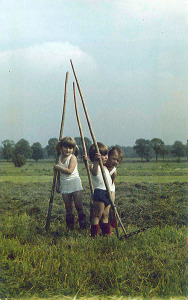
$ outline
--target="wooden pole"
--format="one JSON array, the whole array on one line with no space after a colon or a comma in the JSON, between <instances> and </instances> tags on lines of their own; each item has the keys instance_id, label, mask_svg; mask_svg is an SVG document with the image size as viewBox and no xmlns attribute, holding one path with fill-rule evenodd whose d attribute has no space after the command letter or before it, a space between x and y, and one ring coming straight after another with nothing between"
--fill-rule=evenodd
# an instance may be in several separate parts
<instances>
[{"instance_id":1,"label":"wooden pole","mask_svg":"<svg viewBox=\"0 0 188 300\"><path fill-rule=\"evenodd\" d=\"M51 215L53 204L54 195L56 184L56 182L58 171L54 169L53 180L51 192L51 194L50 198L48 211L46 223L46 231L48 231L50 227ZM67 97L67 92L68 78L69 74L67 71L66 75L65 84L64 95L63 110L61 122L59 137L59 142L62 139L64 126L65 116L66 107ZM56 164L58 163L59 159L58 155L56 158Z\"/></svg>"},{"instance_id":2,"label":"wooden pole","mask_svg":"<svg viewBox=\"0 0 188 300\"><path fill-rule=\"evenodd\" d=\"M117 237L119 237L119 234L117 224L117 218L125 235L127 235L126 231L121 220L116 207L111 196L111 192L110 189L105 173L102 161L100 158L99 162L104 182L110 199L111 205L115 213L116 231ZM73 60L70 60L72 68L75 78L80 95L82 102L85 114L89 128L91 136L97 152L100 153L99 150L96 140L91 124L87 110L83 96L76 74L74 68L72 61Z\"/></svg>"},{"instance_id":3,"label":"wooden pole","mask_svg":"<svg viewBox=\"0 0 188 300\"><path fill-rule=\"evenodd\" d=\"M82 142L83 147L84 155L87 156L87 151L84 138L83 132L79 116L77 104L76 93L75 88L75 84L73 81L73 89L74 97L75 109L78 125L79 129ZM94 193L93 183L92 182L90 170L89 165L88 159L87 161L86 159L85 164L86 168L89 181L90 188L92 197L93 197Z\"/></svg>"}]
</instances>

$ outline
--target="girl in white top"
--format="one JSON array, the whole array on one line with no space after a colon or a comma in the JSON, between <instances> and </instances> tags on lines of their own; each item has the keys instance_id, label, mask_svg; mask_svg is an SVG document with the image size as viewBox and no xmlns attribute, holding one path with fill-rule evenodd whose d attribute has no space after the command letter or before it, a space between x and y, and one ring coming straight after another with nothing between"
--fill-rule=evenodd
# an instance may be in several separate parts
<instances>
[{"instance_id":1,"label":"girl in white top","mask_svg":"<svg viewBox=\"0 0 188 300\"><path fill-rule=\"evenodd\" d=\"M62 197L65 204L66 214L66 219L67 227L74 230L74 222L73 201L78 214L79 220L79 224L81 229L85 229L87 225L86 220L86 216L84 212L82 201L82 189L83 191L81 180L78 172L77 163L78 148L74 139L70 137L65 137L58 143L57 148L58 155L60 155L59 159L59 163L54 166L56 170L60 171L60 192L62 193Z\"/></svg>"},{"instance_id":2,"label":"girl in white top","mask_svg":"<svg viewBox=\"0 0 188 300\"><path fill-rule=\"evenodd\" d=\"M121 162L123 156L123 152L119 147L115 146L111 148L108 153L108 159L105 165L109 171L111 176L112 182L112 198L114 202L115 200L115 184L114 182L117 175L117 171L116 168L119 163L120 162ZM115 221L114 210L113 212L111 208L109 213L110 219L110 223L113 229L114 227L115 229Z\"/></svg>"},{"instance_id":3,"label":"girl in white top","mask_svg":"<svg viewBox=\"0 0 188 300\"><path fill-rule=\"evenodd\" d=\"M111 206L111 202L103 179L101 169L99 165L99 159L101 158L103 164L105 164L108 158L108 147L101 143L97 143L99 148L100 153L97 153L94 144L90 146L89 153L89 157L90 159L93 163L90 168L91 169L92 179L94 189L93 204L91 220L91 236L94 237L99 233L99 221L102 220L102 225L101 227L103 235L109 235L110 233L110 225L108 222L109 211ZM112 180L108 170L104 165L105 174L110 188L111 191L112 189Z\"/></svg>"}]
</instances>

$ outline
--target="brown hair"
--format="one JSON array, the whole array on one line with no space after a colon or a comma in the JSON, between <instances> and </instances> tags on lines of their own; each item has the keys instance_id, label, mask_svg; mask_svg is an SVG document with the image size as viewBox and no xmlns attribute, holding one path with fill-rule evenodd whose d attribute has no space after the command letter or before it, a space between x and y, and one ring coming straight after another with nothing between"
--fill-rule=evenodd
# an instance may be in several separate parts
<instances>
[{"instance_id":1,"label":"brown hair","mask_svg":"<svg viewBox=\"0 0 188 300\"><path fill-rule=\"evenodd\" d=\"M75 140L71 137L64 137L64 138L60 140L56 146L57 154L59 156L61 152L60 151L63 146L65 147L67 146L74 149L74 155L77 156L79 151L79 149L77 145Z\"/></svg>"},{"instance_id":2,"label":"brown hair","mask_svg":"<svg viewBox=\"0 0 188 300\"><path fill-rule=\"evenodd\" d=\"M108 154L108 147L105 145L99 142L97 142L98 148L99 146L99 151L101 155L105 155ZM91 161L94 161L95 159L95 155L97 152L94 144L92 144L89 149L89 157Z\"/></svg>"},{"instance_id":3,"label":"brown hair","mask_svg":"<svg viewBox=\"0 0 188 300\"><path fill-rule=\"evenodd\" d=\"M114 146L109 150L108 155L109 157L115 153L113 152L117 152L119 156L119 161L120 163L123 157L123 153L122 149L118 148L120 147Z\"/></svg>"}]
</instances>

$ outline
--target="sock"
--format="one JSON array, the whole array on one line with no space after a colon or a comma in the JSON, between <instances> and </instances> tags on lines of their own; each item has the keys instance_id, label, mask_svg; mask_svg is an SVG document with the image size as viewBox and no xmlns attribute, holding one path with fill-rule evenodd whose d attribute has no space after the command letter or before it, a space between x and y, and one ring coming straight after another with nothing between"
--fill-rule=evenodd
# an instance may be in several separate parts
<instances>
[{"instance_id":1,"label":"sock","mask_svg":"<svg viewBox=\"0 0 188 300\"><path fill-rule=\"evenodd\" d=\"M91 237L96 237L99 232L99 224L95 225L91 225Z\"/></svg>"},{"instance_id":2,"label":"sock","mask_svg":"<svg viewBox=\"0 0 188 300\"><path fill-rule=\"evenodd\" d=\"M115 220L116 219L112 219L110 222L112 228L114 229L116 225Z\"/></svg>"},{"instance_id":3,"label":"sock","mask_svg":"<svg viewBox=\"0 0 188 300\"><path fill-rule=\"evenodd\" d=\"M110 235L111 233L111 228L110 223L103 223L102 226L102 231L103 235Z\"/></svg>"}]
</instances>

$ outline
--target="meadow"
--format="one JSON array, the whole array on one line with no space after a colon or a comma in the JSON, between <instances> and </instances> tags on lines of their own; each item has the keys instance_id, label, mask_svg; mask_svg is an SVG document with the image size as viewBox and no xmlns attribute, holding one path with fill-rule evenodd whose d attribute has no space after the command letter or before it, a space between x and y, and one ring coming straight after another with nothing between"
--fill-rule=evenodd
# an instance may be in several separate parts
<instances>
[{"instance_id":1,"label":"meadow","mask_svg":"<svg viewBox=\"0 0 188 300\"><path fill-rule=\"evenodd\" d=\"M92 240L89 234L89 223L87 230L81 231L76 223L75 231L67 231L65 223L65 210L61 195L55 194L52 214L50 231L46 232L45 227L53 176L53 161L34 162L29 160L22 168L15 168L11 162L0 161L0 185L1 189L0 206L0 252L1 256L0 269L0 299L37 299L41 298L56 299L123 299L123 297L138 299L151 299L158 298L167 299L181 297L185 299L187 292L186 259L187 211L188 179L187 162L163 161L146 163L136 162L122 162L118 167L118 176L116 182L116 205L127 232L129 233L145 226L151 226L147 230L122 241L118 240L115 232L109 237L98 237ZM88 181L84 164L80 162L79 169L84 189L83 200L88 220L89 220L90 194ZM120 235L124 234L119 227Z\"/></svg>"}]
</instances>

